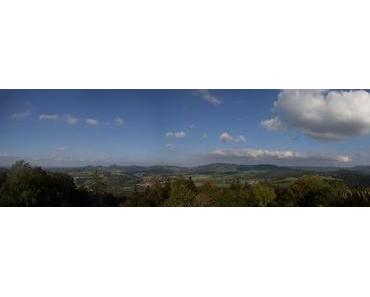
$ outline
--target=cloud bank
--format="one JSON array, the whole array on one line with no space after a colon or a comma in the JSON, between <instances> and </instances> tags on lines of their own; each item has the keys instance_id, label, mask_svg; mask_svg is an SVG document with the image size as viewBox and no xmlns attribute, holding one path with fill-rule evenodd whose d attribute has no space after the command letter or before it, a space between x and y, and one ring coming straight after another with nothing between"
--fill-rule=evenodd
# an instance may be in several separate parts
<instances>
[{"instance_id":1,"label":"cloud bank","mask_svg":"<svg viewBox=\"0 0 370 297\"><path fill-rule=\"evenodd\" d=\"M313 153L309 154L287 150L269 150L245 148L247 149L221 149L215 150L209 154L209 156L215 158L219 161L245 163L269 163L274 164L297 165L308 165L315 166L324 165L322 166L337 165L339 166L348 165L352 162L352 157L345 155L329 155Z\"/></svg>"},{"instance_id":2,"label":"cloud bank","mask_svg":"<svg viewBox=\"0 0 370 297\"><path fill-rule=\"evenodd\" d=\"M360 90L348 91L306 90L285 90L279 93L277 101L275 100L273 109L274 117L261 122L262 126L271 131L281 130L285 128L298 130L311 137L319 140L328 141L338 141L353 137L370 134L370 96L369 92Z\"/></svg>"}]
</instances>

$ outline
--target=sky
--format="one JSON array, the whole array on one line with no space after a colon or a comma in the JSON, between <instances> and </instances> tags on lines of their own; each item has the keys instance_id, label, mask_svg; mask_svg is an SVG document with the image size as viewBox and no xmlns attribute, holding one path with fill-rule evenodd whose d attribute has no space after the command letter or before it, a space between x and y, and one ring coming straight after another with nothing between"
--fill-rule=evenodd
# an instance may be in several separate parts
<instances>
[{"instance_id":1,"label":"sky","mask_svg":"<svg viewBox=\"0 0 370 297\"><path fill-rule=\"evenodd\" d=\"M370 165L370 93L366 90L0 90L0 166L10 166L15 160L23 159L34 165L54 167L93 165L171 165L194 166L217 162L244 164L270 164L296 166L339 166Z\"/></svg>"}]
</instances>

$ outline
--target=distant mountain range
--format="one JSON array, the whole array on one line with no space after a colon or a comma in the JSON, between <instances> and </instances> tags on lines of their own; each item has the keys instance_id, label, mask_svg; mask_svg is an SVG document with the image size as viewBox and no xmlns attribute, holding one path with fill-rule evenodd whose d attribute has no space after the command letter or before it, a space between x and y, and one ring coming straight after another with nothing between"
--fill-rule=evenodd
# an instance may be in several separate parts
<instances>
[{"instance_id":1,"label":"distant mountain range","mask_svg":"<svg viewBox=\"0 0 370 297\"><path fill-rule=\"evenodd\" d=\"M192 167L172 166L166 165L144 166L134 166L136 165L128 166L115 165L107 166L89 166L69 168L51 168L48 170L57 171L67 171L71 172L76 171L90 171L94 170L107 171L112 171L117 170L129 174L140 174L140 173L148 175L153 174L162 175L171 174L221 174L243 172L253 171L277 172L305 171L324 172L333 172L342 170L346 170L370 174L370 166L356 166L347 168L337 167L323 167L313 166L311 167L307 166L303 167L291 166L280 166L269 164L248 165L244 165L224 163L213 163L211 164Z\"/></svg>"},{"instance_id":2,"label":"distant mountain range","mask_svg":"<svg viewBox=\"0 0 370 297\"><path fill-rule=\"evenodd\" d=\"M253 171L277 172L305 171L324 172L333 172L343 170L352 171L370 175L370 166L356 166L347 168L337 167L321 167L315 166L311 167L307 166L306 167L288 166L280 166L268 164L248 165L243 165L224 163L213 163L211 164L193 167L171 166L166 165L146 166L123 166L119 165L103 166L64 167L52 168L48 168L48 170L61 172L66 171L71 172L99 170L105 172L118 171L130 174L160 175L175 174L221 174ZM9 170L4 168L0 168L0 171Z\"/></svg>"}]
</instances>

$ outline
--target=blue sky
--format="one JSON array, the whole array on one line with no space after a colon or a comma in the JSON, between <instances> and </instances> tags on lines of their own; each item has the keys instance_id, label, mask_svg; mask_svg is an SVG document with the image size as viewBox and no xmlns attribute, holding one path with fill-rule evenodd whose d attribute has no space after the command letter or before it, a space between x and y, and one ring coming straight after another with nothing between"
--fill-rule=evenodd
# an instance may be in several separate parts
<instances>
[{"instance_id":1,"label":"blue sky","mask_svg":"<svg viewBox=\"0 0 370 297\"><path fill-rule=\"evenodd\" d=\"M34 164L45 166L75 166L91 164L129 164L150 165L154 164L195 165L213 162L232 162L244 164L270 163L288 165L326 165L347 166L359 164L370 164L368 154L370 146L370 97L368 91L338 91L224 90L0 90L0 166L7 166L16 159L22 158Z\"/></svg>"}]
</instances>

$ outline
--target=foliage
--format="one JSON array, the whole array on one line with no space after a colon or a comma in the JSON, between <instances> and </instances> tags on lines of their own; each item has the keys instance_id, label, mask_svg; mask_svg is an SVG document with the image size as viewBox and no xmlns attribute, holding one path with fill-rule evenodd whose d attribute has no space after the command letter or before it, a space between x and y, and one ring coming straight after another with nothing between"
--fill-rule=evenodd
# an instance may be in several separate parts
<instances>
[{"instance_id":1,"label":"foliage","mask_svg":"<svg viewBox=\"0 0 370 297\"><path fill-rule=\"evenodd\" d=\"M254 205L253 206L263 207L268 206L277 198L277 196L274 189L270 186L262 184L256 184L252 186L250 190L251 194L251 201L252 199Z\"/></svg>"},{"instance_id":2,"label":"foliage","mask_svg":"<svg viewBox=\"0 0 370 297\"><path fill-rule=\"evenodd\" d=\"M17 161L11 168L4 181L1 186L0 193L0 205L3 206L104 206L117 206L116 198L109 195L102 195L98 197L82 189L77 189L74 183L73 178L66 174L60 173L50 173L38 167L32 168L29 164L22 161Z\"/></svg>"},{"instance_id":3,"label":"foliage","mask_svg":"<svg viewBox=\"0 0 370 297\"><path fill-rule=\"evenodd\" d=\"M0 173L0 206L116 206L139 207L171 206L180 207L265 207L269 206L282 207L289 207L298 206L305 207L328 206L370 206L370 188L354 183L353 174L339 173L346 176L350 176L350 184L346 183L346 179L332 178L312 174L293 178L290 184L285 185L269 183L267 179L249 183L239 177L234 177L228 186L218 186L209 181L196 184L191 177L178 176L172 177L156 175L145 178L145 184L137 184L130 190L118 195L111 192L106 180L107 176L95 169L89 176L86 184L77 187L73 176L59 172L50 172L38 167L33 167L23 161L18 161L8 170ZM120 178L123 189L125 178Z\"/></svg>"},{"instance_id":4,"label":"foliage","mask_svg":"<svg viewBox=\"0 0 370 297\"><path fill-rule=\"evenodd\" d=\"M188 207L193 206L194 204L195 198L197 194L197 190L195 185L191 178L187 179L181 176L175 178L171 185L170 196L165 202L164 200L164 206Z\"/></svg>"}]
</instances>

